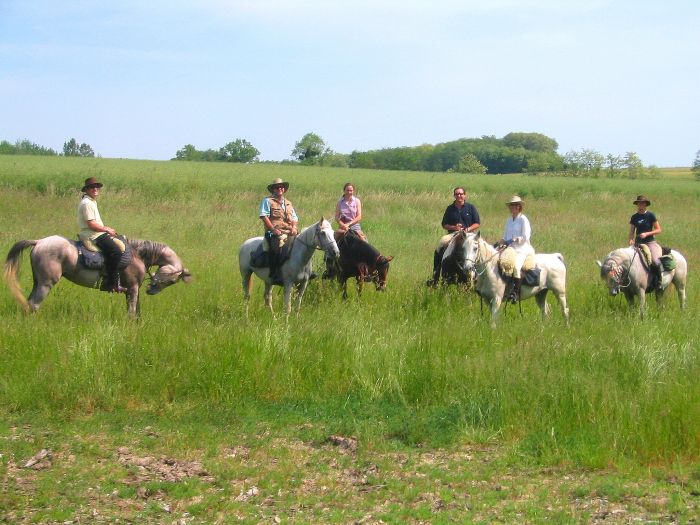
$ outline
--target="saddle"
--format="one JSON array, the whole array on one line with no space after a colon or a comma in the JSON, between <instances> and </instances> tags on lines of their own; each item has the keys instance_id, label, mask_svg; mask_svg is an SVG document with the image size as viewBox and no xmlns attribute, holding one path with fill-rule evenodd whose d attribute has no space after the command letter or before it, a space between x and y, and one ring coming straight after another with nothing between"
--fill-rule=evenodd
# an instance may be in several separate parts
<instances>
[{"instance_id":1,"label":"saddle","mask_svg":"<svg viewBox=\"0 0 700 525\"><path fill-rule=\"evenodd\" d=\"M535 255L529 254L526 258L521 268L522 281L524 285L531 286L535 286L539 285L539 279L541 271L536 265ZM515 270L516 258L516 252L512 247L508 247L501 251L498 260L499 269L500 273L503 278L508 278L513 276Z\"/></svg>"},{"instance_id":2,"label":"saddle","mask_svg":"<svg viewBox=\"0 0 700 525\"><path fill-rule=\"evenodd\" d=\"M71 242L75 247L78 253L78 263L88 269L95 270L100 270L104 268L104 255L92 241L87 241L79 240L75 241L71 240ZM117 267L121 270L129 265L132 259L131 248L124 236L120 235L113 238L121 250L122 254Z\"/></svg>"},{"instance_id":3,"label":"saddle","mask_svg":"<svg viewBox=\"0 0 700 525\"><path fill-rule=\"evenodd\" d=\"M269 254L269 245L266 238L264 238L262 243L250 254L250 263L252 268L268 268L270 263ZM284 244L281 244L280 251L277 255L278 259L278 265L281 266L289 257L296 239L296 236L288 236L284 240Z\"/></svg>"},{"instance_id":4,"label":"saddle","mask_svg":"<svg viewBox=\"0 0 700 525\"><path fill-rule=\"evenodd\" d=\"M671 271L676 268L676 261L671 252L673 250L669 247L662 247L662 253L660 260L663 271ZM650 250L646 244L640 244L635 247L644 266L647 271L651 271L653 262Z\"/></svg>"}]
</instances>

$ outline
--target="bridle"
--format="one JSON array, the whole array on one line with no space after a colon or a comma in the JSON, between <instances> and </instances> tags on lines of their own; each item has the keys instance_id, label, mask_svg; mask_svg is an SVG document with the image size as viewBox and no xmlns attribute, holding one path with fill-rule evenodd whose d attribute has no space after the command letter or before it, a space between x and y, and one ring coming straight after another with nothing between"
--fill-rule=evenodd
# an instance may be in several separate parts
<instances>
[{"instance_id":1,"label":"bridle","mask_svg":"<svg viewBox=\"0 0 700 525\"><path fill-rule=\"evenodd\" d=\"M496 250L494 254L487 258L482 258L482 251L481 246L480 239L477 239L477 255L475 259L472 259L468 257L465 259L465 263L469 262L473 263L474 270L476 275L479 276L483 275L487 269L487 264L501 253ZM479 272L476 266L480 264L483 265L483 269Z\"/></svg>"},{"instance_id":2,"label":"bridle","mask_svg":"<svg viewBox=\"0 0 700 525\"><path fill-rule=\"evenodd\" d=\"M324 244L323 237L319 234L323 231L320 223L316 225L314 236L314 238L318 241L317 245L316 242L313 246L305 242L300 235L296 237L295 242L299 242L303 245L309 248L313 247L316 250L321 250L327 253L332 246L335 242L333 239L329 240Z\"/></svg>"}]
</instances>

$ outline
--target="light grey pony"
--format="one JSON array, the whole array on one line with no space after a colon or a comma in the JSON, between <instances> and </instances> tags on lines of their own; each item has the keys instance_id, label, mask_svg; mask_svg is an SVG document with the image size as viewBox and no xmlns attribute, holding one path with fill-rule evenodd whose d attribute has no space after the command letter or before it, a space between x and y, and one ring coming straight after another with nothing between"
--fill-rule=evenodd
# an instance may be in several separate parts
<instances>
[{"instance_id":1,"label":"light grey pony","mask_svg":"<svg viewBox=\"0 0 700 525\"><path fill-rule=\"evenodd\" d=\"M631 308L635 297L639 297L640 315L643 319L646 308L646 291L649 287L649 275L643 264L639 254L635 248L630 246L614 250L608 254L603 262L597 260L596 262L600 269L601 278L605 281L611 296L615 296L622 292ZM680 306L683 310L686 306L686 286L688 270L687 262L683 255L675 250L671 250L671 254L677 263L675 269L662 272L662 290L655 290L657 302L662 299L669 285L673 283L676 289Z\"/></svg>"},{"instance_id":2,"label":"light grey pony","mask_svg":"<svg viewBox=\"0 0 700 525\"><path fill-rule=\"evenodd\" d=\"M12 293L27 312L36 312L53 287L63 277L78 285L96 289L101 279L101 270L88 269L78 262L79 255L76 246L67 238L55 235L37 240L23 240L15 243L8 253L5 266L5 278ZM181 280L187 282L191 279L191 275L173 249L164 244L145 240L128 240L132 253L131 263L120 272L121 283L126 289L127 311L131 318L137 318L140 314L139 291L147 272L152 279L147 291L148 295L155 295L167 287ZM30 259L33 275L33 288L28 298L24 298L18 278L22 252L31 247ZM159 267L155 273L151 273L150 268L155 266Z\"/></svg>"},{"instance_id":3,"label":"light grey pony","mask_svg":"<svg viewBox=\"0 0 700 525\"><path fill-rule=\"evenodd\" d=\"M302 230L295 239L289 257L279 269L279 273L282 278L284 289L284 306L287 317L291 312L291 297L292 289L296 288L296 309L298 313L312 270L311 259L316 249L320 247L325 253L325 257L337 260L339 256L339 250L333 235L333 230L329 221L322 217L320 221ZM255 237L247 240L241 245L239 252L239 267L242 279L246 317L248 313L248 305L252 289L252 274L254 273L265 282L264 298L266 306L273 312L272 303L272 282L269 277L269 268L252 267L251 262L251 255L259 248L263 241L263 237Z\"/></svg>"},{"instance_id":4,"label":"light grey pony","mask_svg":"<svg viewBox=\"0 0 700 525\"><path fill-rule=\"evenodd\" d=\"M480 233L468 233L465 238L462 248L465 252L459 256L465 260L465 270L474 271L476 276L475 289L488 304L491 312L491 325L495 326L506 287L506 282L500 274L498 266L498 251L481 237ZM569 319L569 309L567 305L566 290L566 268L563 257L560 253L535 254L536 266L541 269L538 286L528 286L523 283L521 289L521 299L527 299L534 296L543 316L548 316L550 311L546 298L549 289L555 295L561 307L564 318L568 325Z\"/></svg>"}]
</instances>

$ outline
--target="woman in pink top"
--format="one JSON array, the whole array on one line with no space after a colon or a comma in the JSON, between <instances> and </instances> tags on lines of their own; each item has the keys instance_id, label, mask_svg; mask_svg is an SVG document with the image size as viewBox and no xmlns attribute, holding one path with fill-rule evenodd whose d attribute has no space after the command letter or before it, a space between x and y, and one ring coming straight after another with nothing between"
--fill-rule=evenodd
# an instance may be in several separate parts
<instances>
[{"instance_id":1,"label":"woman in pink top","mask_svg":"<svg viewBox=\"0 0 700 525\"><path fill-rule=\"evenodd\" d=\"M360 199L354 196L354 185L351 183L345 183L343 191L343 195L336 205L335 219L339 226L335 233L338 239L344 235L351 231L358 235L361 239L366 241L366 237L361 228L360 222L362 218L362 208Z\"/></svg>"}]
</instances>

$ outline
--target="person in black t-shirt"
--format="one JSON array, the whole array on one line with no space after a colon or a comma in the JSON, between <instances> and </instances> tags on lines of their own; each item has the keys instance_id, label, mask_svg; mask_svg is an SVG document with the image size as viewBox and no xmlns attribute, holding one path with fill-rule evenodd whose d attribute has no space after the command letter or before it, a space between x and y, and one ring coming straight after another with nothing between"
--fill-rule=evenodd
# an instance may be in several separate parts
<instances>
[{"instance_id":1,"label":"person in black t-shirt","mask_svg":"<svg viewBox=\"0 0 700 525\"><path fill-rule=\"evenodd\" d=\"M442 226L448 233L442 236L434 253L434 259L433 276L428 280L426 284L433 287L438 284L441 271L442 259L446 248L454 235L458 232L464 230L468 232L474 231L480 227L480 218L477 209L473 204L466 202L466 190L462 187L458 187L453 190L454 202L447 207L443 215L442 222Z\"/></svg>"},{"instance_id":2,"label":"person in black t-shirt","mask_svg":"<svg viewBox=\"0 0 700 525\"><path fill-rule=\"evenodd\" d=\"M651 205L651 201L643 195L639 195L633 203L637 206L637 212L630 218L629 245L646 244L650 251L653 263L653 270L656 276L656 288L662 291L662 270L660 258L662 254L661 246L655 241L655 236L662 232L661 226L654 213L646 209Z\"/></svg>"}]
</instances>

